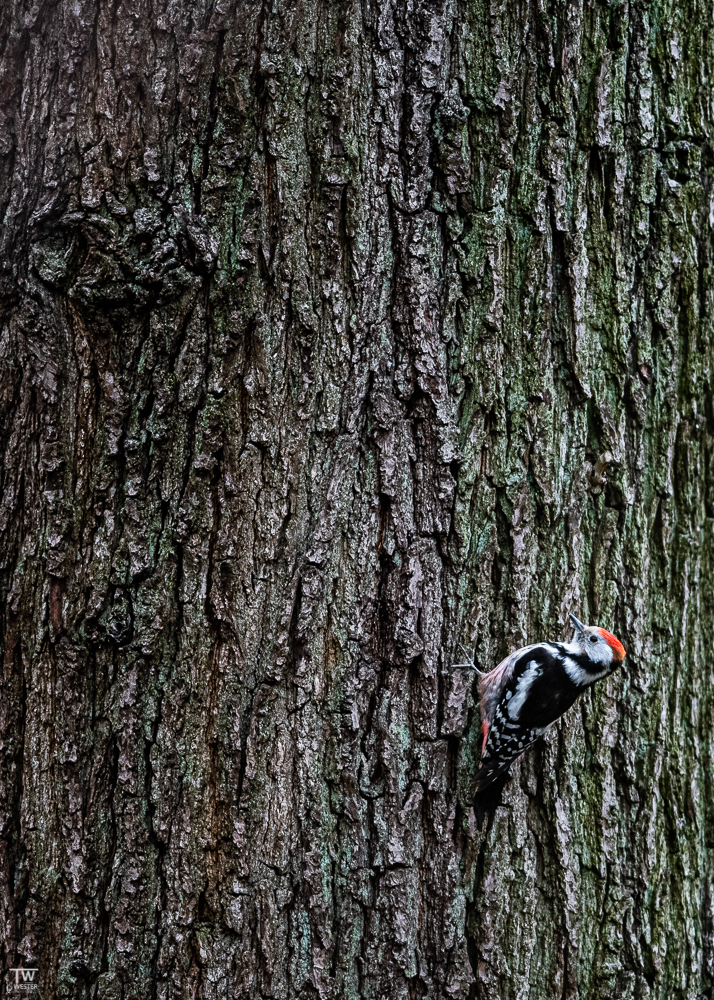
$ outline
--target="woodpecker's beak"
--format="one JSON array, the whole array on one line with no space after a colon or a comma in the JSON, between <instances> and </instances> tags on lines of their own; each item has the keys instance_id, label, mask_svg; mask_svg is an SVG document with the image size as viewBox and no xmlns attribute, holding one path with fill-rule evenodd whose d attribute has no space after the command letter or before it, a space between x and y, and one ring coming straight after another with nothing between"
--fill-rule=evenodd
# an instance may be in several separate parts
<instances>
[{"instance_id":1,"label":"woodpecker's beak","mask_svg":"<svg viewBox=\"0 0 714 1000\"><path fill-rule=\"evenodd\" d=\"M573 623L575 627L579 632L584 632L585 628L584 624L581 622L571 613L569 616Z\"/></svg>"}]
</instances>

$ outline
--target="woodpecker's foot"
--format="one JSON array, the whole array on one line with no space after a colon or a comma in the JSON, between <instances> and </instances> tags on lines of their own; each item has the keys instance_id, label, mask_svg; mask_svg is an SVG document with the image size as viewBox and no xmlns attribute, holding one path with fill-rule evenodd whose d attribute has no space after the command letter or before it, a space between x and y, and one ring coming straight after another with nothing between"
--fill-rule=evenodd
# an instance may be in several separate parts
<instances>
[{"instance_id":1,"label":"woodpecker's foot","mask_svg":"<svg viewBox=\"0 0 714 1000\"><path fill-rule=\"evenodd\" d=\"M483 672L478 669L475 665L474 658L475 660L475 647L469 654L469 650L461 644L458 644L463 651L466 657L466 662L453 664L449 672L452 672L459 668L466 668L475 672L481 675Z\"/></svg>"}]
</instances>

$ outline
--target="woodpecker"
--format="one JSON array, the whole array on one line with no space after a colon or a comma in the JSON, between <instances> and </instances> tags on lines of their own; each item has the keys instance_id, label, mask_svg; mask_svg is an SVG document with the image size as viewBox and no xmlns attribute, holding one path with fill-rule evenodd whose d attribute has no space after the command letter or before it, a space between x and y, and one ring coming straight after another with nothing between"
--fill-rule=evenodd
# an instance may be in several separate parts
<instances>
[{"instance_id":1,"label":"woodpecker","mask_svg":"<svg viewBox=\"0 0 714 1000\"><path fill-rule=\"evenodd\" d=\"M480 793L500 777L507 778L510 765L553 726L556 721L571 707L581 693L598 680L608 676L620 665L626 654L622 645L616 637L604 629L585 625L571 614L575 632L572 643L547 642L527 646L512 653L490 672L481 675L479 684L483 739L481 764L476 776L476 791Z\"/></svg>"}]
</instances>

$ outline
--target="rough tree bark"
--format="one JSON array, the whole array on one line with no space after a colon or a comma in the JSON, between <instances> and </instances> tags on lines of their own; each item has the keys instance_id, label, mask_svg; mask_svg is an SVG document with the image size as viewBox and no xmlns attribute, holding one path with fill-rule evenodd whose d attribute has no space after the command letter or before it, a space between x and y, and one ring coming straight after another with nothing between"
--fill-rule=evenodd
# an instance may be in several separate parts
<instances>
[{"instance_id":1,"label":"rough tree bark","mask_svg":"<svg viewBox=\"0 0 714 1000\"><path fill-rule=\"evenodd\" d=\"M712 759L714 655L712 405L714 35L712 0L592 3L545 0L341 0L6 1L0 36L1 389L0 604L4 658L0 704L0 867L4 966L37 965L45 997L70 998L658 998L711 997L714 978ZM476 646L476 664L487 669L518 644L563 635L568 610L617 631L629 652L624 669L589 695L514 774L489 835L475 829L470 797L478 756L478 710L457 642Z\"/></svg>"}]
</instances>

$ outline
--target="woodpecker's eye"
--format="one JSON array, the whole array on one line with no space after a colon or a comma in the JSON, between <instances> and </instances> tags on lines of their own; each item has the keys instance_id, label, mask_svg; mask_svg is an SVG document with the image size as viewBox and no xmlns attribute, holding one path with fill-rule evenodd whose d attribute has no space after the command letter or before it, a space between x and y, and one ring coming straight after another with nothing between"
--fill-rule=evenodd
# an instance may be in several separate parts
<instances>
[{"instance_id":1,"label":"woodpecker's eye","mask_svg":"<svg viewBox=\"0 0 714 1000\"><path fill-rule=\"evenodd\" d=\"M596 636L591 636L590 638L590 642L593 643L597 643L597 641L598 641Z\"/></svg>"}]
</instances>

